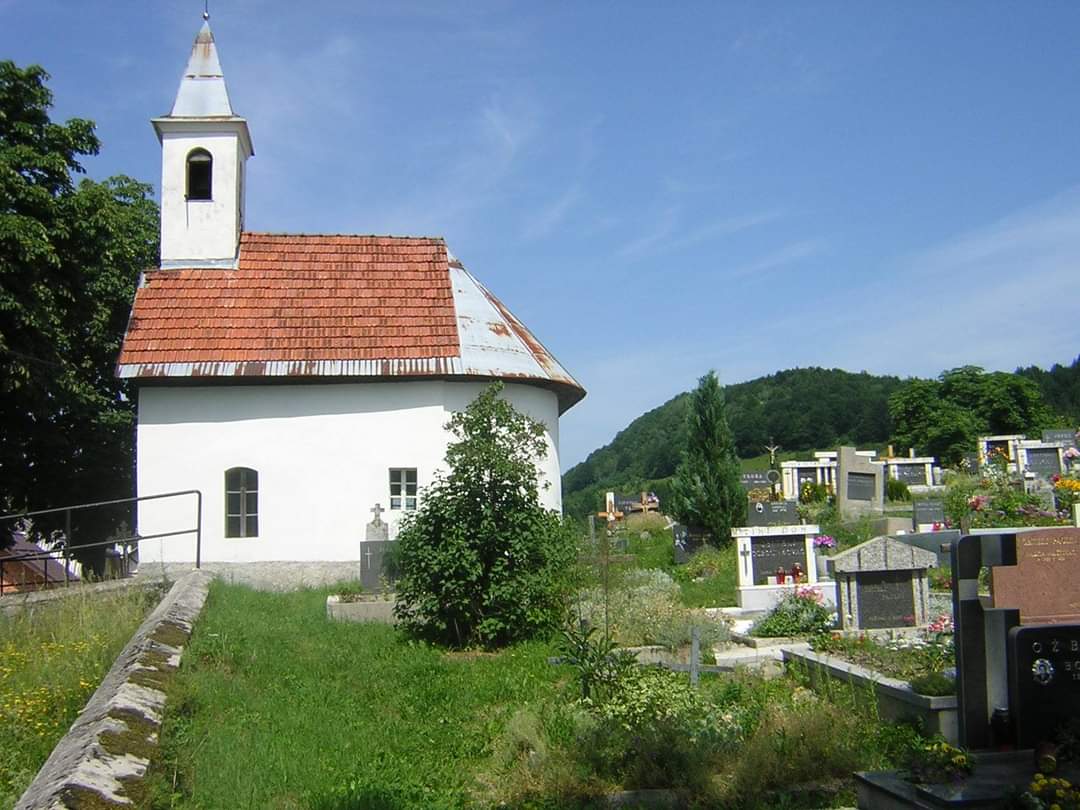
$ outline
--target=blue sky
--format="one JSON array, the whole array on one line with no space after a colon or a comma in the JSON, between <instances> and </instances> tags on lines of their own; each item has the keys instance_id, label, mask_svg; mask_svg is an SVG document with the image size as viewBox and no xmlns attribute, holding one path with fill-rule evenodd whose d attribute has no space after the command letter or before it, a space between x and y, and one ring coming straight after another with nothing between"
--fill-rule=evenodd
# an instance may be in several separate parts
<instances>
[{"instance_id":1,"label":"blue sky","mask_svg":"<svg viewBox=\"0 0 1080 810\"><path fill-rule=\"evenodd\" d=\"M581 460L642 412L689 388L711 367L729 384L790 367L813 365L926 377L969 362L994 369L1070 362L1080 351L1080 47L1080 3L685 3L367 2L211 0L211 19L234 107L250 121L256 154L249 166L247 224L252 230L443 235L454 253L528 325L590 392L561 422L563 467ZM43 65L52 75L56 118L87 117L97 121L103 154L85 163L94 178L121 172L158 185L160 152L148 118L168 111L201 20L202 3L189 0L0 0L0 58Z\"/></svg>"}]
</instances>

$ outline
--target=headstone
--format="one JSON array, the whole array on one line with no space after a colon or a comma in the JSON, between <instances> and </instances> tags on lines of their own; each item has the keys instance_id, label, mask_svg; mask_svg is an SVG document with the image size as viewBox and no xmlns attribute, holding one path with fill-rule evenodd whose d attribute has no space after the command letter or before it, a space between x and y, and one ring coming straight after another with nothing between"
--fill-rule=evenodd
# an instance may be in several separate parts
<instances>
[{"instance_id":1,"label":"headstone","mask_svg":"<svg viewBox=\"0 0 1080 810\"><path fill-rule=\"evenodd\" d=\"M798 504L794 501L780 501L757 502L748 504L747 519L748 525L752 527L761 526L788 525L794 525L799 523L801 519L798 510Z\"/></svg>"},{"instance_id":2,"label":"headstone","mask_svg":"<svg viewBox=\"0 0 1080 810\"><path fill-rule=\"evenodd\" d=\"M1020 622L1024 624L1067 623L1080 623L1080 531L1070 527L1060 527L1025 532L1016 536L1016 565L996 566L991 570L991 590L994 607L1017 608L1020 613Z\"/></svg>"},{"instance_id":3,"label":"headstone","mask_svg":"<svg viewBox=\"0 0 1080 810\"><path fill-rule=\"evenodd\" d=\"M396 578L395 573L388 564L388 553L393 545L389 538L389 525L380 518L385 509L377 502L371 511L375 517L365 526L365 541L361 543L360 554L361 585L365 591L377 592L387 583Z\"/></svg>"},{"instance_id":4,"label":"headstone","mask_svg":"<svg viewBox=\"0 0 1080 810\"><path fill-rule=\"evenodd\" d=\"M882 535L832 557L832 569L839 596L839 612L842 629L864 629L895 628L925 625L929 620L929 588L927 569L937 566L937 556L931 552Z\"/></svg>"},{"instance_id":5,"label":"headstone","mask_svg":"<svg viewBox=\"0 0 1080 810\"><path fill-rule=\"evenodd\" d=\"M965 536L952 546L953 606L957 668L959 743L970 748L984 748L996 743L991 719L996 708L1007 709L1018 743L1028 745L1053 733L1045 705L1061 706L1057 719L1080 718L1080 708L1073 695L1056 691L1078 682L1062 676L1076 671L1078 658L1071 656L1073 639L1080 638L1080 597L1074 579L1080 567L1080 528L1057 527L1026 532ZM979 596L978 578L983 566L991 569L991 600Z\"/></svg>"},{"instance_id":6,"label":"headstone","mask_svg":"<svg viewBox=\"0 0 1080 810\"><path fill-rule=\"evenodd\" d=\"M690 527L676 523L673 527L674 545L674 556L676 564L684 564L689 561L693 554L712 541L712 536L708 531L700 527Z\"/></svg>"},{"instance_id":7,"label":"headstone","mask_svg":"<svg viewBox=\"0 0 1080 810\"><path fill-rule=\"evenodd\" d=\"M939 531L927 532L912 532L898 535L890 534L889 536L898 541L924 549L936 555L938 560L938 566L947 568L950 564L950 546L960 539L960 531L951 529L944 529Z\"/></svg>"},{"instance_id":8,"label":"headstone","mask_svg":"<svg viewBox=\"0 0 1080 810\"><path fill-rule=\"evenodd\" d=\"M1013 627L1009 632L1009 704L1016 746L1020 748L1034 748L1041 743L1056 739L1063 724L1080 719L1080 624L1047 626L1038 625Z\"/></svg>"},{"instance_id":9,"label":"headstone","mask_svg":"<svg viewBox=\"0 0 1080 810\"><path fill-rule=\"evenodd\" d=\"M884 511L884 465L872 462L864 456L859 455L854 447L840 447L838 454L837 483L837 506L841 515L862 514Z\"/></svg>"},{"instance_id":10,"label":"headstone","mask_svg":"<svg viewBox=\"0 0 1080 810\"><path fill-rule=\"evenodd\" d=\"M755 600L760 594L747 593L758 588L791 586L796 565L801 573L801 582L813 584L817 582L813 546L813 538L821 531L817 525L780 525L733 528L732 533L736 540L739 561L738 588L737 593L741 607L754 608L760 606ZM774 601L766 593L761 604L768 606ZM779 572L784 571L784 583L779 583Z\"/></svg>"},{"instance_id":11,"label":"headstone","mask_svg":"<svg viewBox=\"0 0 1080 810\"><path fill-rule=\"evenodd\" d=\"M801 494L802 486L807 483L816 484L818 476L817 467L810 467L808 468L798 468L796 473L798 488Z\"/></svg>"},{"instance_id":12,"label":"headstone","mask_svg":"<svg viewBox=\"0 0 1080 810\"><path fill-rule=\"evenodd\" d=\"M374 507L370 510L374 515L374 519L366 525L365 532L365 541L389 541L389 525L381 519L381 515L384 510L378 502Z\"/></svg>"},{"instance_id":13,"label":"headstone","mask_svg":"<svg viewBox=\"0 0 1080 810\"><path fill-rule=\"evenodd\" d=\"M1026 469L1047 480L1052 476L1062 474L1061 450L1055 446L1048 448L1027 448L1025 452L1027 460Z\"/></svg>"},{"instance_id":14,"label":"headstone","mask_svg":"<svg viewBox=\"0 0 1080 810\"><path fill-rule=\"evenodd\" d=\"M896 465L896 479L909 486L929 486L933 482L927 479L927 468L925 463L910 464L900 463Z\"/></svg>"},{"instance_id":15,"label":"headstone","mask_svg":"<svg viewBox=\"0 0 1080 810\"><path fill-rule=\"evenodd\" d=\"M930 531L935 524L941 526L945 523L944 502L937 499L922 499L913 501L913 527L917 532Z\"/></svg>"},{"instance_id":16,"label":"headstone","mask_svg":"<svg viewBox=\"0 0 1080 810\"><path fill-rule=\"evenodd\" d=\"M745 472L741 473L740 480L743 488L748 491L760 488L771 488L772 482L768 475L768 471L761 471L759 472Z\"/></svg>"},{"instance_id":17,"label":"headstone","mask_svg":"<svg viewBox=\"0 0 1080 810\"><path fill-rule=\"evenodd\" d=\"M1042 442L1047 443L1055 443L1067 447L1078 447L1077 436L1077 431L1070 429L1051 429L1042 431Z\"/></svg>"}]
</instances>

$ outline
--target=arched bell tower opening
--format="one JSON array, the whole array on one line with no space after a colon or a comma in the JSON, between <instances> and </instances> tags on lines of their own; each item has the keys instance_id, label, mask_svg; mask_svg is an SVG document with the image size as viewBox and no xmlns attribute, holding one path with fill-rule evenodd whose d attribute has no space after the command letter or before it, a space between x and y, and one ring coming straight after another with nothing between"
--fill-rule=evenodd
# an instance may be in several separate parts
<instances>
[{"instance_id":1,"label":"arched bell tower opening","mask_svg":"<svg viewBox=\"0 0 1080 810\"><path fill-rule=\"evenodd\" d=\"M236 267L241 233L244 225L244 185L246 160L254 154L247 121L233 112L209 22L205 21L196 38L172 108L168 115L152 119L162 148L161 215L161 268Z\"/></svg>"},{"instance_id":2,"label":"arched bell tower opening","mask_svg":"<svg viewBox=\"0 0 1080 810\"><path fill-rule=\"evenodd\" d=\"M196 147L189 152L187 157L186 178L186 198L190 201L208 201L212 200L213 157L206 149Z\"/></svg>"}]
</instances>

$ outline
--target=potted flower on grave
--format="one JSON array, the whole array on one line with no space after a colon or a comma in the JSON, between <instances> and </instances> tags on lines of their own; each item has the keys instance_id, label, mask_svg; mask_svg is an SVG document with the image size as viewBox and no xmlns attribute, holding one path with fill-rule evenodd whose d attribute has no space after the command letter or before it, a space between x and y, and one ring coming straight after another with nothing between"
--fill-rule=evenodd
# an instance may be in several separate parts
<instances>
[{"instance_id":1,"label":"potted flower on grave","mask_svg":"<svg viewBox=\"0 0 1080 810\"><path fill-rule=\"evenodd\" d=\"M835 538L830 535L824 534L815 537L813 541L813 545L815 553L817 576L819 580L827 578L827 563L828 557L837 546Z\"/></svg>"}]
</instances>

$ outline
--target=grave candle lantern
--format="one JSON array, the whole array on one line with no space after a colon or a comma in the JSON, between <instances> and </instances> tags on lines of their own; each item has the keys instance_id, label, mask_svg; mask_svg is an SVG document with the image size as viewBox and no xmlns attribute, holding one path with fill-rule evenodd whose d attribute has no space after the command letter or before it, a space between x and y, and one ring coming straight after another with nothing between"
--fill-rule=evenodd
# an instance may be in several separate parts
<instances>
[{"instance_id":1,"label":"grave candle lantern","mask_svg":"<svg viewBox=\"0 0 1080 810\"><path fill-rule=\"evenodd\" d=\"M798 583L802 581L803 573L800 563L795 563L792 568L792 577L793 583Z\"/></svg>"},{"instance_id":2,"label":"grave candle lantern","mask_svg":"<svg viewBox=\"0 0 1080 810\"><path fill-rule=\"evenodd\" d=\"M778 584L784 584L786 580L787 573L783 567L778 567L776 574Z\"/></svg>"}]
</instances>

